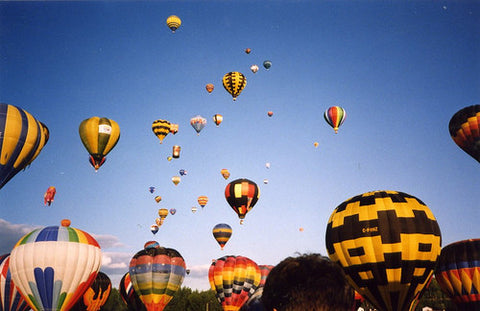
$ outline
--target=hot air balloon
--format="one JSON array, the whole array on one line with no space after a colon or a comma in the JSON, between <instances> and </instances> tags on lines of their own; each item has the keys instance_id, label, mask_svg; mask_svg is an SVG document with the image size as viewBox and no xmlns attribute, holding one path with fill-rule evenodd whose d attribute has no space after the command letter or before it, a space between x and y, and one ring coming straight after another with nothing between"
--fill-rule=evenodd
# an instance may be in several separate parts
<instances>
[{"instance_id":1,"label":"hot air balloon","mask_svg":"<svg viewBox=\"0 0 480 311\"><path fill-rule=\"evenodd\" d=\"M130 262L129 270L131 281L136 292L148 311L162 311L172 298L183 282L186 272L186 265L184 260L180 253L176 250L171 248L158 247L141 250L134 255Z\"/></svg>"},{"instance_id":2,"label":"hot air balloon","mask_svg":"<svg viewBox=\"0 0 480 311\"><path fill-rule=\"evenodd\" d=\"M271 167L271 163L270 162L266 162L265 167L266 165L267 170L268 169Z\"/></svg>"},{"instance_id":3,"label":"hot air balloon","mask_svg":"<svg viewBox=\"0 0 480 311\"><path fill-rule=\"evenodd\" d=\"M171 208L169 211L171 215L175 215L176 211L176 209L175 208Z\"/></svg>"},{"instance_id":4,"label":"hot air balloon","mask_svg":"<svg viewBox=\"0 0 480 311\"><path fill-rule=\"evenodd\" d=\"M191 209L192 213L195 213L197 211L197 207L193 206Z\"/></svg>"},{"instance_id":5,"label":"hot air balloon","mask_svg":"<svg viewBox=\"0 0 480 311\"><path fill-rule=\"evenodd\" d=\"M0 103L0 189L21 170L25 168L33 162L47 142L49 137L49 132L47 127L26 111L16 106Z\"/></svg>"},{"instance_id":6,"label":"hot air balloon","mask_svg":"<svg viewBox=\"0 0 480 311\"><path fill-rule=\"evenodd\" d=\"M354 289L378 309L390 311L397 311L409 310L413 300L420 293L431 277L441 248L441 233L436 220L430 209L420 200L413 196L402 192L392 191L374 191L362 194L349 199L339 205L333 212L329 219L326 231L326 247L331 260L340 264L345 272L347 279Z\"/></svg>"},{"instance_id":7,"label":"hot air balloon","mask_svg":"<svg viewBox=\"0 0 480 311\"><path fill-rule=\"evenodd\" d=\"M120 137L120 129L117 123L113 120L104 117L100 118L95 116L82 121L79 127L79 135L84 146L90 155L89 161L96 171L102 166L106 159L106 155L115 147Z\"/></svg>"},{"instance_id":8,"label":"hot air balloon","mask_svg":"<svg viewBox=\"0 0 480 311\"><path fill-rule=\"evenodd\" d=\"M271 117L273 116L273 111L268 111L267 114L270 118Z\"/></svg>"},{"instance_id":9,"label":"hot air balloon","mask_svg":"<svg viewBox=\"0 0 480 311\"><path fill-rule=\"evenodd\" d=\"M221 175L223 176L225 180L229 178L230 177L230 173L228 169L222 169L221 171Z\"/></svg>"},{"instance_id":10,"label":"hot air balloon","mask_svg":"<svg viewBox=\"0 0 480 311\"><path fill-rule=\"evenodd\" d=\"M172 15L168 17L166 21L167 26L171 29L172 33L176 33L174 32L179 28L181 24L181 20L178 16L174 15Z\"/></svg>"},{"instance_id":11,"label":"hot air balloon","mask_svg":"<svg viewBox=\"0 0 480 311\"><path fill-rule=\"evenodd\" d=\"M235 311L239 310L256 290L260 283L261 279L261 274L260 269L254 261L244 256L225 256L213 261L209 269L209 283L224 311Z\"/></svg>"},{"instance_id":12,"label":"hot air balloon","mask_svg":"<svg viewBox=\"0 0 480 311\"><path fill-rule=\"evenodd\" d=\"M156 241L146 241L144 245L144 249L155 248L156 248L160 247L159 243Z\"/></svg>"},{"instance_id":13,"label":"hot air balloon","mask_svg":"<svg viewBox=\"0 0 480 311\"><path fill-rule=\"evenodd\" d=\"M169 134L171 125L169 121L159 119L152 122L152 130L157 137L159 138L160 142L161 145L163 141L163 139Z\"/></svg>"},{"instance_id":14,"label":"hot air balloon","mask_svg":"<svg viewBox=\"0 0 480 311\"><path fill-rule=\"evenodd\" d=\"M223 81L223 85L226 91L230 93L232 96L234 101L235 101L245 87L247 83L246 77L241 73L239 72L230 72L226 74L225 74L222 81Z\"/></svg>"},{"instance_id":15,"label":"hot air balloon","mask_svg":"<svg viewBox=\"0 0 480 311\"><path fill-rule=\"evenodd\" d=\"M180 156L181 147L178 145L174 145L172 148L172 157L175 158L179 158Z\"/></svg>"},{"instance_id":16,"label":"hot air balloon","mask_svg":"<svg viewBox=\"0 0 480 311\"><path fill-rule=\"evenodd\" d=\"M96 240L88 233L70 226L70 220L63 220L61 226L52 226L36 229L22 237L13 248L10 259L10 269L13 281L22 295L33 310L70 310L90 286L95 279L100 268L102 257L100 247Z\"/></svg>"},{"instance_id":17,"label":"hot air balloon","mask_svg":"<svg viewBox=\"0 0 480 311\"><path fill-rule=\"evenodd\" d=\"M265 60L263 63L264 68L268 70L269 70L272 65L272 62L269 60Z\"/></svg>"},{"instance_id":18,"label":"hot air balloon","mask_svg":"<svg viewBox=\"0 0 480 311\"><path fill-rule=\"evenodd\" d=\"M172 159L172 156L168 156L167 159L169 161L173 160Z\"/></svg>"},{"instance_id":19,"label":"hot air balloon","mask_svg":"<svg viewBox=\"0 0 480 311\"><path fill-rule=\"evenodd\" d=\"M251 50L250 48L246 48L245 51L246 54L250 54Z\"/></svg>"},{"instance_id":20,"label":"hot air balloon","mask_svg":"<svg viewBox=\"0 0 480 311\"><path fill-rule=\"evenodd\" d=\"M0 255L0 310L5 311L24 311L31 310L27 303L18 291L13 282L11 278L11 274L9 268L10 254L6 254L4 255Z\"/></svg>"},{"instance_id":21,"label":"hot air balloon","mask_svg":"<svg viewBox=\"0 0 480 311\"><path fill-rule=\"evenodd\" d=\"M162 208L158 210L158 214L160 218L159 224L157 221L157 225L160 226L162 225L165 219L168 215L169 212L168 209L164 208Z\"/></svg>"},{"instance_id":22,"label":"hot air balloon","mask_svg":"<svg viewBox=\"0 0 480 311\"><path fill-rule=\"evenodd\" d=\"M220 125L223 120L223 116L219 114L215 114L213 117L213 120L217 127Z\"/></svg>"},{"instance_id":23,"label":"hot air balloon","mask_svg":"<svg viewBox=\"0 0 480 311\"><path fill-rule=\"evenodd\" d=\"M480 310L480 243L480 239L470 239L452 243L442 248L437 264L435 272L435 277L442 291L446 293L458 307L461 310Z\"/></svg>"},{"instance_id":24,"label":"hot air balloon","mask_svg":"<svg viewBox=\"0 0 480 311\"><path fill-rule=\"evenodd\" d=\"M211 93L214 89L214 85L210 83L205 86L205 87L208 93Z\"/></svg>"},{"instance_id":25,"label":"hot air balloon","mask_svg":"<svg viewBox=\"0 0 480 311\"><path fill-rule=\"evenodd\" d=\"M264 184L268 184L269 180L268 179L264 179L263 182Z\"/></svg>"},{"instance_id":26,"label":"hot air balloon","mask_svg":"<svg viewBox=\"0 0 480 311\"><path fill-rule=\"evenodd\" d=\"M180 169L179 172L180 175L182 176L187 175L187 171L184 169Z\"/></svg>"},{"instance_id":27,"label":"hot air balloon","mask_svg":"<svg viewBox=\"0 0 480 311\"><path fill-rule=\"evenodd\" d=\"M449 123L449 131L452 138L457 145L465 152L479 162L480 162L480 105L472 105L474 106L465 107L454 114Z\"/></svg>"},{"instance_id":28,"label":"hot air balloon","mask_svg":"<svg viewBox=\"0 0 480 311\"><path fill-rule=\"evenodd\" d=\"M226 186L225 191L225 197L227 201L232 208L238 215L240 219L240 224L243 224L243 220L245 216L254 206L257 202L260 195L260 191L256 183L247 179L238 179L231 182Z\"/></svg>"},{"instance_id":29,"label":"hot air balloon","mask_svg":"<svg viewBox=\"0 0 480 311\"><path fill-rule=\"evenodd\" d=\"M258 65L255 64L251 66L250 69L254 74L259 70L259 69Z\"/></svg>"},{"instance_id":30,"label":"hot air balloon","mask_svg":"<svg viewBox=\"0 0 480 311\"><path fill-rule=\"evenodd\" d=\"M203 128L204 128L207 122L207 120L199 115L195 116L196 117L191 118L190 123L197 133L198 136L200 132Z\"/></svg>"},{"instance_id":31,"label":"hot air balloon","mask_svg":"<svg viewBox=\"0 0 480 311\"><path fill-rule=\"evenodd\" d=\"M178 124L170 123L170 128L169 132L173 134L174 135L178 132L179 128L179 125Z\"/></svg>"},{"instance_id":32,"label":"hot air balloon","mask_svg":"<svg viewBox=\"0 0 480 311\"><path fill-rule=\"evenodd\" d=\"M162 197L160 196L155 196L154 200L158 203L162 200Z\"/></svg>"},{"instance_id":33,"label":"hot air balloon","mask_svg":"<svg viewBox=\"0 0 480 311\"><path fill-rule=\"evenodd\" d=\"M54 200L54 198L56 193L56 189L54 186L50 186L46 191L44 195L44 205L48 205L49 207Z\"/></svg>"},{"instance_id":34,"label":"hot air balloon","mask_svg":"<svg viewBox=\"0 0 480 311\"><path fill-rule=\"evenodd\" d=\"M155 189L155 187L151 186L150 188L149 186L149 191L150 193L154 193Z\"/></svg>"},{"instance_id":35,"label":"hot air balloon","mask_svg":"<svg viewBox=\"0 0 480 311\"><path fill-rule=\"evenodd\" d=\"M202 208L206 205L208 201L208 197L204 195L202 195L198 197L197 200L199 204Z\"/></svg>"},{"instance_id":36,"label":"hot air balloon","mask_svg":"<svg viewBox=\"0 0 480 311\"><path fill-rule=\"evenodd\" d=\"M259 286L259 287L263 287L265 284L266 280L268 276L268 275L273 268L275 266L271 265L259 265L260 270L261 274L261 280Z\"/></svg>"},{"instance_id":37,"label":"hot air balloon","mask_svg":"<svg viewBox=\"0 0 480 311\"><path fill-rule=\"evenodd\" d=\"M329 125L334 129L335 133L339 132L338 131L338 128L342 125L346 117L346 112L344 108L337 106L332 106L327 109L324 114L324 118Z\"/></svg>"},{"instance_id":38,"label":"hot air balloon","mask_svg":"<svg viewBox=\"0 0 480 311\"><path fill-rule=\"evenodd\" d=\"M150 229L153 234L155 235L159 230L159 226L156 224L152 224L154 225L151 225Z\"/></svg>"},{"instance_id":39,"label":"hot air balloon","mask_svg":"<svg viewBox=\"0 0 480 311\"><path fill-rule=\"evenodd\" d=\"M146 309L142 302L136 293L131 282L130 275L128 271L122 278L119 285L119 292L122 299L127 306L129 311L146 311Z\"/></svg>"},{"instance_id":40,"label":"hot air balloon","mask_svg":"<svg viewBox=\"0 0 480 311\"><path fill-rule=\"evenodd\" d=\"M220 224L215 225L212 231L214 237L217 242L220 246L223 251L225 245L228 241L230 238L232 234L232 229L228 224L222 223L218 223Z\"/></svg>"},{"instance_id":41,"label":"hot air balloon","mask_svg":"<svg viewBox=\"0 0 480 311\"><path fill-rule=\"evenodd\" d=\"M319 143L318 142L314 142L314 146L316 149L319 145Z\"/></svg>"},{"instance_id":42,"label":"hot air balloon","mask_svg":"<svg viewBox=\"0 0 480 311\"><path fill-rule=\"evenodd\" d=\"M109 277L104 273L100 271L92 284L83 295L76 304L70 311L98 311L107 301L111 291L111 281Z\"/></svg>"},{"instance_id":43,"label":"hot air balloon","mask_svg":"<svg viewBox=\"0 0 480 311\"><path fill-rule=\"evenodd\" d=\"M180 176L173 176L172 179L172 181L176 187L180 182L181 180Z\"/></svg>"}]
</instances>

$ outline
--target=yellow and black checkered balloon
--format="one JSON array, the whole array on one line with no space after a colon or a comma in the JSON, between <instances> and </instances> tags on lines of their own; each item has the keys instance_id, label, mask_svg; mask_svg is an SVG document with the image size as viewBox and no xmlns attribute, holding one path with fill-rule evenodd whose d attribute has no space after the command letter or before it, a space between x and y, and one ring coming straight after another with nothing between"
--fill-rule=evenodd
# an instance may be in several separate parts
<instances>
[{"instance_id":1,"label":"yellow and black checkered balloon","mask_svg":"<svg viewBox=\"0 0 480 311\"><path fill-rule=\"evenodd\" d=\"M441 249L441 233L435 217L430 210L422 201L411 195L405 193L393 191L373 191L356 196L340 204L333 212L328 222L326 233L326 244L329 257L343 267L348 280L357 291L380 310L387 311L400 311L409 310L413 300L418 296L432 275Z\"/></svg>"}]
</instances>

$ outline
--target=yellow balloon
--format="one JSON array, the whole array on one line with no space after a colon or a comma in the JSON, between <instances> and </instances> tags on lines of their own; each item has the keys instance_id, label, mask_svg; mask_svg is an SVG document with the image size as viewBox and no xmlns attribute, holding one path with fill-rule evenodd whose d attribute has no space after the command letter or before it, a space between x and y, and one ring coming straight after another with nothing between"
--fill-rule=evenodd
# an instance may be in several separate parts
<instances>
[{"instance_id":1,"label":"yellow balloon","mask_svg":"<svg viewBox=\"0 0 480 311\"><path fill-rule=\"evenodd\" d=\"M223 85L227 92L229 92L232 96L234 101L236 100L236 96L237 98L245 87L247 83L246 77L241 73L239 72L228 72L230 73L225 74L222 81Z\"/></svg>"},{"instance_id":2,"label":"yellow balloon","mask_svg":"<svg viewBox=\"0 0 480 311\"><path fill-rule=\"evenodd\" d=\"M178 16L174 15L172 15L168 17L166 21L167 26L172 30L172 33L176 33L174 32L179 28L181 24L181 20Z\"/></svg>"}]
</instances>

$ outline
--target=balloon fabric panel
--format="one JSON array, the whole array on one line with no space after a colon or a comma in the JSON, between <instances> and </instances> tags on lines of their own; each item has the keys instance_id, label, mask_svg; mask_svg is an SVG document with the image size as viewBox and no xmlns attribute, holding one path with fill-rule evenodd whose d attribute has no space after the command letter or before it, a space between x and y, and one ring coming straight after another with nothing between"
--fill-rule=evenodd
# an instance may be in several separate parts
<instances>
[{"instance_id":1,"label":"balloon fabric panel","mask_svg":"<svg viewBox=\"0 0 480 311\"><path fill-rule=\"evenodd\" d=\"M9 254L0 256L0 310L5 311L26 311L30 309L28 305L16 288L11 279L11 274L9 270Z\"/></svg>"},{"instance_id":2,"label":"balloon fabric panel","mask_svg":"<svg viewBox=\"0 0 480 311\"><path fill-rule=\"evenodd\" d=\"M454 114L449 123L449 133L456 144L464 151L476 160L480 162L480 105L476 105L472 106L466 107Z\"/></svg>"}]
</instances>

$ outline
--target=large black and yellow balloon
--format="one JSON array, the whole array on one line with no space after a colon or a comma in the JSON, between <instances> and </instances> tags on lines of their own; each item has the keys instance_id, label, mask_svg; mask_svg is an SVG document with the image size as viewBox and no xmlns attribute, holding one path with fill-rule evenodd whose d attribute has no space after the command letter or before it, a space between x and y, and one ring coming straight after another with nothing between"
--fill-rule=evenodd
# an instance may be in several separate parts
<instances>
[{"instance_id":1,"label":"large black and yellow balloon","mask_svg":"<svg viewBox=\"0 0 480 311\"><path fill-rule=\"evenodd\" d=\"M37 120L28 112L18 107L0 102L0 189L20 171L32 163L32 162L38 155L49 139L49 131L45 124Z\"/></svg>"},{"instance_id":2,"label":"large black and yellow balloon","mask_svg":"<svg viewBox=\"0 0 480 311\"><path fill-rule=\"evenodd\" d=\"M246 77L241 73L239 72L228 72L230 73L225 74L222 81L223 81L223 85L226 91L230 93L235 101L245 87L247 83Z\"/></svg>"},{"instance_id":3,"label":"large black and yellow balloon","mask_svg":"<svg viewBox=\"0 0 480 311\"><path fill-rule=\"evenodd\" d=\"M158 120L153 121L152 126L152 130L155 135L159 138L160 142L161 144L166 135L167 136L170 131L171 127L171 123L169 121L165 120L158 119Z\"/></svg>"},{"instance_id":4,"label":"large black and yellow balloon","mask_svg":"<svg viewBox=\"0 0 480 311\"><path fill-rule=\"evenodd\" d=\"M465 107L454 114L449 123L449 131L452 138L457 145L464 151L479 162L480 162L480 105L472 105L474 106Z\"/></svg>"},{"instance_id":5,"label":"large black and yellow balloon","mask_svg":"<svg viewBox=\"0 0 480 311\"><path fill-rule=\"evenodd\" d=\"M441 253L436 266L435 275L437 281L441 289L450 297L460 310L480 310L480 239L470 239L452 243L442 248Z\"/></svg>"},{"instance_id":6,"label":"large black and yellow balloon","mask_svg":"<svg viewBox=\"0 0 480 311\"><path fill-rule=\"evenodd\" d=\"M380 310L391 311L400 311L409 310L412 302L419 294L432 276L441 247L441 235L439 227L433 213L422 201L411 195L405 193L393 191L374 191L355 196L340 204L333 212L328 222L326 233L326 246L330 258L342 266L349 282L362 296L368 300Z\"/></svg>"},{"instance_id":7,"label":"large black and yellow balloon","mask_svg":"<svg viewBox=\"0 0 480 311\"><path fill-rule=\"evenodd\" d=\"M103 117L101 118L95 116L82 121L79 127L79 134L82 142L90 155L90 163L95 168L96 172L105 161L105 157L116 145L120 137L120 129L118 124L113 120Z\"/></svg>"}]
</instances>

